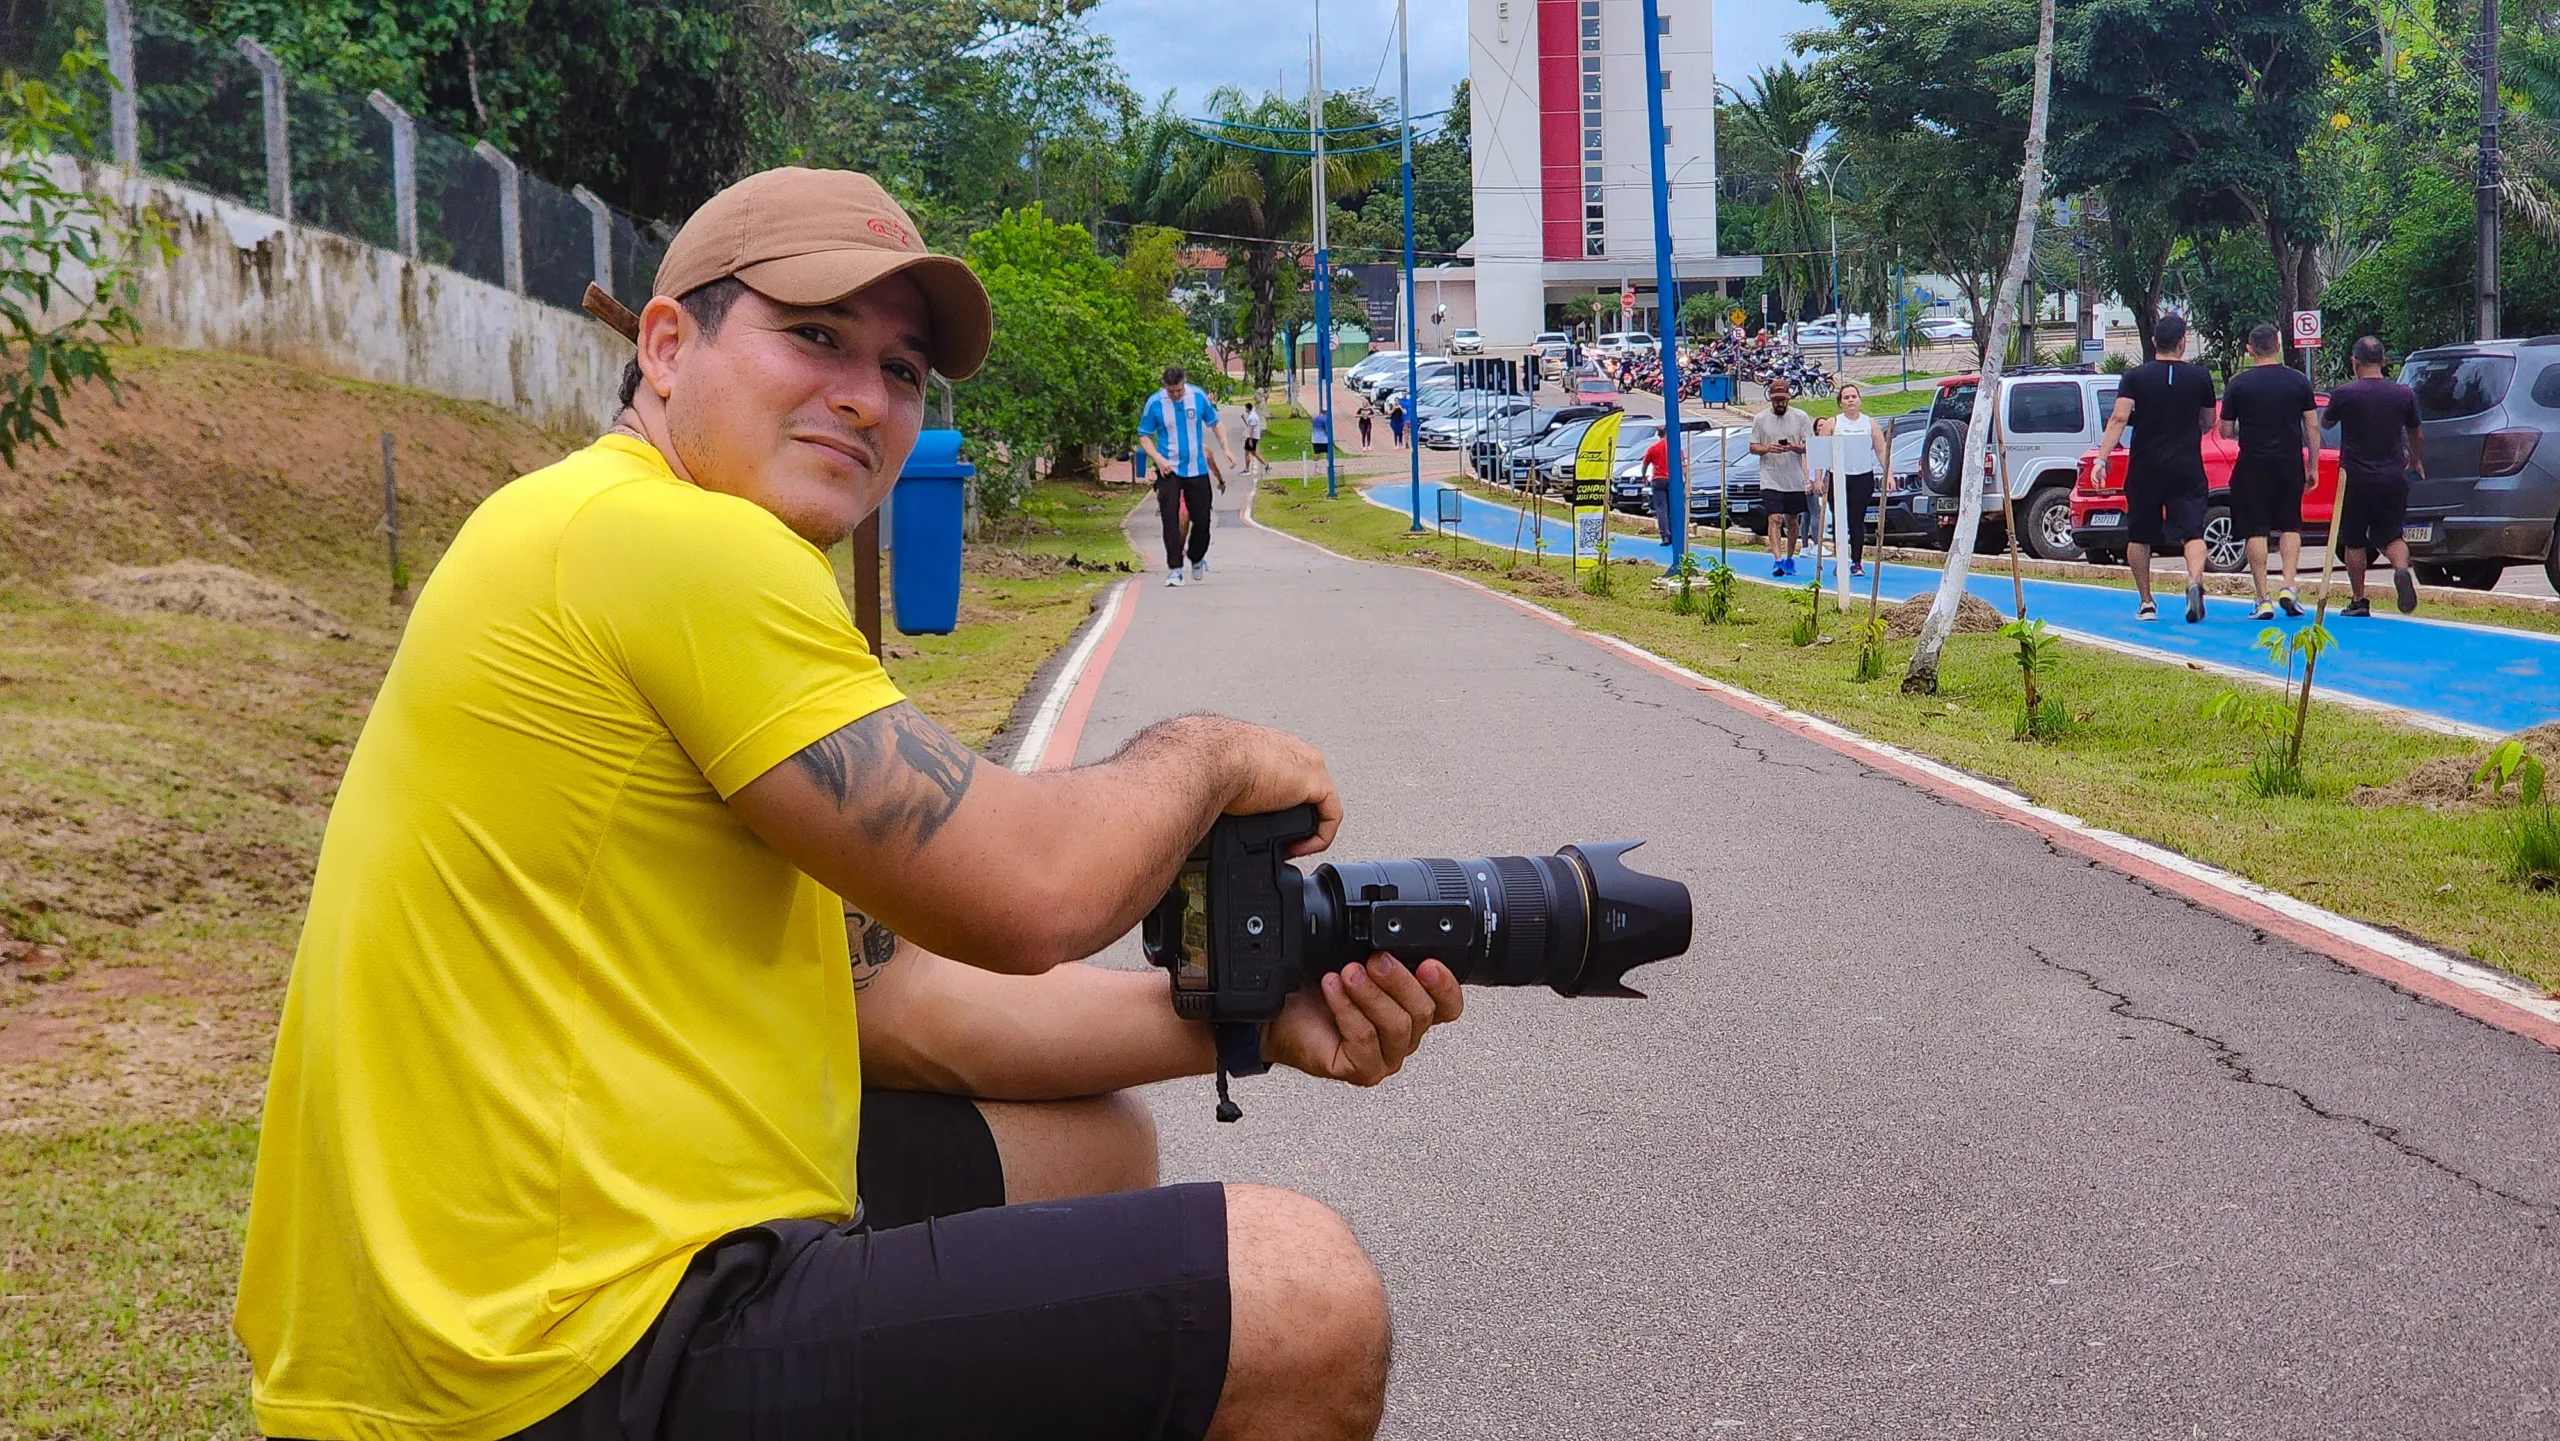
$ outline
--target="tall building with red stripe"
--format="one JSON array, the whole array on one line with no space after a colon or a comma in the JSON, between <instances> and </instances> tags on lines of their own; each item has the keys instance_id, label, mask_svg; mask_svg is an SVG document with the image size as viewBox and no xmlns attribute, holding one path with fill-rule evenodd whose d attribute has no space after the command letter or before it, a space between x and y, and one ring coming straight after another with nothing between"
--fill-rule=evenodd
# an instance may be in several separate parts
<instances>
[{"instance_id":1,"label":"tall building with red stripe","mask_svg":"<svg viewBox=\"0 0 2560 1441\"><path fill-rule=\"evenodd\" d=\"M1641 0L1469 0L1469 56L1475 231L1468 267L1445 267L1424 282L1425 305L1461 285L1465 308L1491 345L1519 345L1571 318L1588 323L1588 297L1634 293L1633 329L1659 329L1646 87L1660 86L1666 123L1672 253L1681 294L1725 293L1761 270L1757 256L1720 256L1716 245L1715 96L1711 0L1659 0L1661 69L1648 74Z\"/></svg>"}]
</instances>

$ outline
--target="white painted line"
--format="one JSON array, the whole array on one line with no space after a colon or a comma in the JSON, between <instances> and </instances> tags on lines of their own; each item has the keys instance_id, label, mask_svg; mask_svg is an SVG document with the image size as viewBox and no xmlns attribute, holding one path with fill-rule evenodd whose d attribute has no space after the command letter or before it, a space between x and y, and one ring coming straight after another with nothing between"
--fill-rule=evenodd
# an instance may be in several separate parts
<instances>
[{"instance_id":1,"label":"white painted line","mask_svg":"<svg viewBox=\"0 0 2560 1441\"><path fill-rule=\"evenodd\" d=\"M1108 633L1132 581L1112 587L1101 610L1096 614L1054 678L1027 728L1010 764L1018 773L1029 774L1037 771L1071 696L1100 642Z\"/></svg>"},{"instance_id":2,"label":"white painted line","mask_svg":"<svg viewBox=\"0 0 2560 1441\"><path fill-rule=\"evenodd\" d=\"M2019 793L1905 749L1866 737L1823 718L1789 708L1737 686L1708 677L1630 642L1585 627L1553 610L1459 576L1443 576L1532 611L1653 667L1673 673L1702 690L1731 696L1784 717L1792 724L1930 776L1942 784L1960 788L1997 806L2039 819L2107 849L2181 875L2229 895L2255 903L2346 942L2381 954L2497 1002L2560 1024L2560 1001L2506 974L2335 913L2214 866L2035 803Z\"/></svg>"}]
</instances>

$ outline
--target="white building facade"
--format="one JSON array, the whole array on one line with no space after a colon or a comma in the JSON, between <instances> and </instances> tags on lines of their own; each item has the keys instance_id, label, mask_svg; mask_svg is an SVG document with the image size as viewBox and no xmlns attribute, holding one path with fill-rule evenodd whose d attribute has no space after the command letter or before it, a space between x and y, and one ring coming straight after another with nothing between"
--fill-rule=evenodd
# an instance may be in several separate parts
<instances>
[{"instance_id":1,"label":"white building facade","mask_svg":"<svg viewBox=\"0 0 2560 1441\"><path fill-rule=\"evenodd\" d=\"M1489 344L1520 345L1580 308L1584 297L1634 290L1636 328L1658 329L1647 85L1660 84L1664 112L1672 257L1681 295L1724 292L1727 282L1761 273L1757 256L1719 256L1716 245L1715 96L1711 0L1659 0L1661 68L1648 77L1641 0L1468 0L1475 230L1471 310Z\"/></svg>"}]
</instances>

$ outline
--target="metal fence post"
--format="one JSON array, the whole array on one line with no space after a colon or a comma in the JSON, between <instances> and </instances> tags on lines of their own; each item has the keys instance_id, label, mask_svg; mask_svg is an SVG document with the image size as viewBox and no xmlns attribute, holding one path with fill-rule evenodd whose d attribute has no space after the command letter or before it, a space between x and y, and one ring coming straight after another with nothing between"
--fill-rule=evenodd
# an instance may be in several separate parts
<instances>
[{"instance_id":1,"label":"metal fence post","mask_svg":"<svg viewBox=\"0 0 2560 1441\"><path fill-rule=\"evenodd\" d=\"M293 218L285 75L281 62L255 38L241 37L237 43L239 51L260 72L269 212L290 223Z\"/></svg>"},{"instance_id":2,"label":"metal fence post","mask_svg":"<svg viewBox=\"0 0 2560 1441\"><path fill-rule=\"evenodd\" d=\"M589 214L591 225L591 267L593 283L608 294L614 292L612 254L612 218L608 205L582 184L572 188L571 195Z\"/></svg>"},{"instance_id":3,"label":"metal fence post","mask_svg":"<svg viewBox=\"0 0 2560 1441\"><path fill-rule=\"evenodd\" d=\"M131 177L138 172L138 111L130 0L104 0L104 26L108 68L116 86L110 104L113 161Z\"/></svg>"},{"instance_id":4,"label":"metal fence post","mask_svg":"<svg viewBox=\"0 0 2560 1441\"><path fill-rule=\"evenodd\" d=\"M522 296L526 289L523 251L520 171L515 161L484 139L474 146L474 152L493 168L500 181L500 241L504 282L510 292Z\"/></svg>"},{"instance_id":5,"label":"metal fence post","mask_svg":"<svg viewBox=\"0 0 2560 1441\"><path fill-rule=\"evenodd\" d=\"M412 262L421 258L417 223L416 126L413 117L383 92L376 89L368 95L368 105L389 122L392 135L392 158L397 244L400 253Z\"/></svg>"}]
</instances>

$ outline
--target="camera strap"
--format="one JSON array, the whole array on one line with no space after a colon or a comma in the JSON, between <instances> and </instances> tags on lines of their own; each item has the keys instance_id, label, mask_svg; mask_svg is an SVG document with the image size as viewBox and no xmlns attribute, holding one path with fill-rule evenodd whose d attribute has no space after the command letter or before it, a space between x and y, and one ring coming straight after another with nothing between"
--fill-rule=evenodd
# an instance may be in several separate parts
<instances>
[{"instance_id":1,"label":"camera strap","mask_svg":"<svg viewBox=\"0 0 2560 1441\"><path fill-rule=\"evenodd\" d=\"M1260 1025L1252 1022L1216 1022L1212 1026L1217 1058L1216 1085L1219 1100L1215 1118L1225 1124L1241 1119L1241 1109L1230 1097L1228 1087L1229 1076L1255 1076L1268 1072L1269 1064L1260 1051Z\"/></svg>"}]
</instances>

